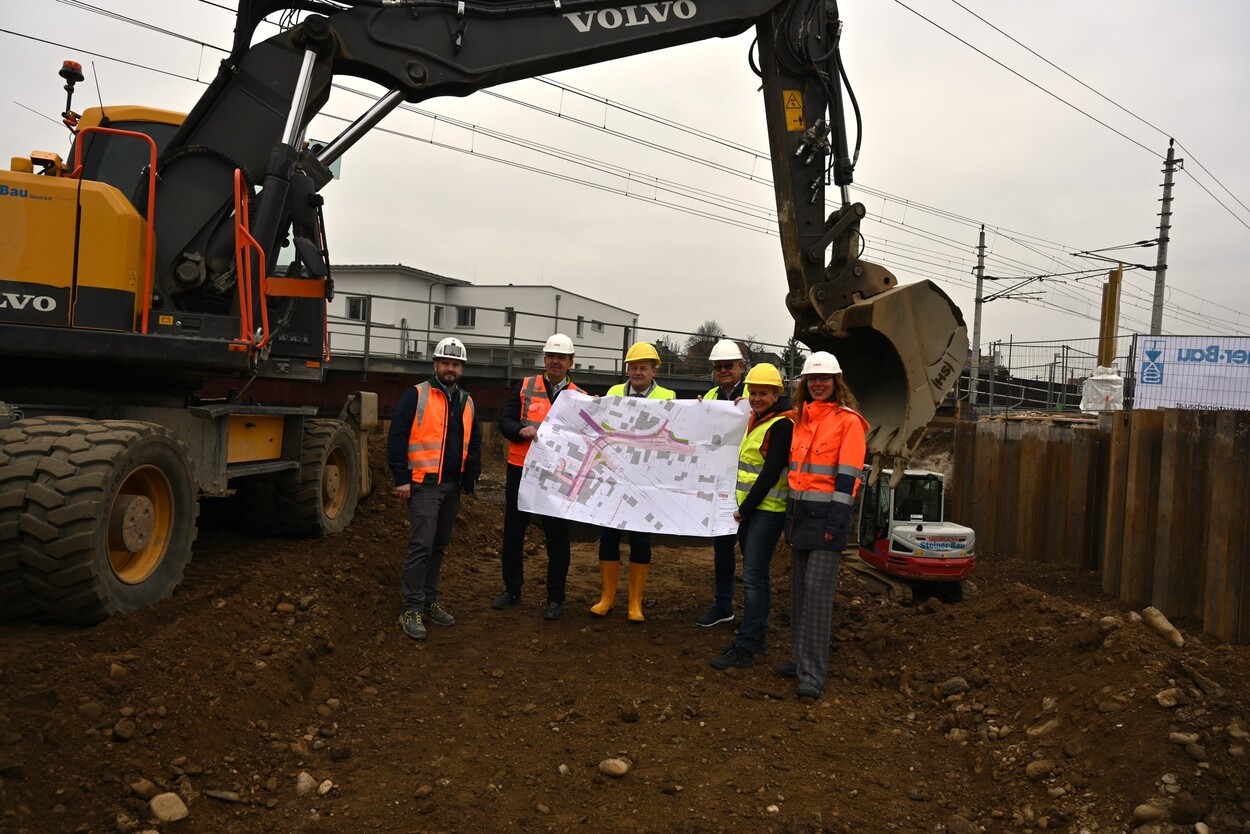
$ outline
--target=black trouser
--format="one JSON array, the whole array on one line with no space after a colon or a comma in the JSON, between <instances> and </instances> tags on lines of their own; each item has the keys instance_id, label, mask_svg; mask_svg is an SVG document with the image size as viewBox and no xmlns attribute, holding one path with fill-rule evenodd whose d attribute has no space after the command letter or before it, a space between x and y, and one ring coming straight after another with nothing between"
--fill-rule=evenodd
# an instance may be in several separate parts
<instances>
[{"instance_id":1,"label":"black trouser","mask_svg":"<svg viewBox=\"0 0 1250 834\"><path fill-rule=\"evenodd\" d=\"M508 464L506 472L506 502L501 557L503 582L508 593L520 596L524 580L524 538L533 514L518 509L518 497L523 471L521 466ZM545 534L548 560L547 573L547 601L561 603L565 601L567 576L570 563L570 545L568 524L565 519L541 515L540 523Z\"/></svg>"},{"instance_id":2,"label":"black trouser","mask_svg":"<svg viewBox=\"0 0 1250 834\"><path fill-rule=\"evenodd\" d=\"M401 585L405 609L421 612L438 601L438 583L445 551L451 540L452 530L460 504L460 486L458 480L440 483L412 483L409 501L410 537L403 570Z\"/></svg>"},{"instance_id":3,"label":"black trouser","mask_svg":"<svg viewBox=\"0 0 1250 834\"><path fill-rule=\"evenodd\" d=\"M599 561L621 561L621 542L625 531L613 528L600 527ZM628 537L630 548L630 555L629 560L631 564L649 565L651 561L651 550L652 534L648 532L628 531Z\"/></svg>"}]
</instances>

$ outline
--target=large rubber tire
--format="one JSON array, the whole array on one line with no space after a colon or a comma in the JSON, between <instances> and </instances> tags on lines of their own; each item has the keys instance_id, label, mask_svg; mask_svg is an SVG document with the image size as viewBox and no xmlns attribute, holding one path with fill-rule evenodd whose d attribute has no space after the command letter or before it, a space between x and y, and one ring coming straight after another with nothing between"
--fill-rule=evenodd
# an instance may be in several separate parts
<instances>
[{"instance_id":1,"label":"large rubber tire","mask_svg":"<svg viewBox=\"0 0 1250 834\"><path fill-rule=\"evenodd\" d=\"M20 520L26 509L26 489L35 478L39 461L50 452L53 440L86 421L81 418L65 417L21 419L0 432L0 619L14 619L34 613L36 609L34 598L24 584L25 570L20 560L19 549L21 543Z\"/></svg>"},{"instance_id":2,"label":"large rubber tire","mask_svg":"<svg viewBox=\"0 0 1250 834\"><path fill-rule=\"evenodd\" d=\"M20 523L22 538L19 553L25 571L24 584L33 592L37 608L52 618L66 622L91 623L141 608L168 597L179 583L190 560L199 506L186 447L166 428L134 420L85 421L52 442L50 452L39 461L37 478L26 489L26 508Z\"/></svg>"},{"instance_id":3,"label":"large rubber tire","mask_svg":"<svg viewBox=\"0 0 1250 834\"><path fill-rule=\"evenodd\" d=\"M277 484L278 517L284 534L295 537L313 538L340 532L348 527L353 519L359 498L359 453L355 435L345 422L329 419L308 419L304 423L301 465L299 469L280 473Z\"/></svg>"}]
</instances>

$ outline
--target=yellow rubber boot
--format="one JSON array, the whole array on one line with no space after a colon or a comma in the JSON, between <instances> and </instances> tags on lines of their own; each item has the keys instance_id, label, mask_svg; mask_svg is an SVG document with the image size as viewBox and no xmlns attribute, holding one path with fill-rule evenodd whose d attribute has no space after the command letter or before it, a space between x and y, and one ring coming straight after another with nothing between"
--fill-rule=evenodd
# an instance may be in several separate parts
<instances>
[{"instance_id":1,"label":"yellow rubber boot","mask_svg":"<svg viewBox=\"0 0 1250 834\"><path fill-rule=\"evenodd\" d=\"M590 611L593 615L602 617L607 615L613 607L619 583L622 562L618 561L599 561L602 584L602 595L599 603L591 607Z\"/></svg>"},{"instance_id":2,"label":"yellow rubber boot","mask_svg":"<svg viewBox=\"0 0 1250 834\"><path fill-rule=\"evenodd\" d=\"M649 569L649 564L630 564L628 579L628 620L632 622L644 622L644 617L642 612L643 594Z\"/></svg>"}]
</instances>

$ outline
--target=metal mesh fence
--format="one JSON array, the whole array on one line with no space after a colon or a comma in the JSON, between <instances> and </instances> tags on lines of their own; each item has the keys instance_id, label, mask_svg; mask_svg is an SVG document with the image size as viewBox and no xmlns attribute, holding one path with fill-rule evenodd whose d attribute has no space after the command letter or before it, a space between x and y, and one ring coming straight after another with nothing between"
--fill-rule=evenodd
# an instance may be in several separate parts
<instances>
[{"instance_id":1,"label":"metal mesh fence","mask_svg":"<svg viewBox=\"0 0 1250 834\"><path fill-rule=\"evenodd\" d=\"M1097 372L1100 338L1070 340L1021 342L1010 339L992 342L982 354L980 362L962 376L958 393L961 409L978 416L1011 412L1079 412L1085 381ZM1125 391L1130 391L1136 353L1135 336L1127 335L1114 339L1115 358L1109 366L1125 380Z\"/></svg>"},{"instance_id":2,"label":"metal mesh fence","mask_svg":"<svg viewBox=\"0 0 1250 834\"><path fill-rule=\"evenodd\" d=\"M1109 367L1122 378L1123 407L1127 409L1164 408L1250 410L1250 337L1220 336L1157 336L1129 334L1115 339L1115 358ZM1010 340L992 342L976 367L971 367L961 380L958 398L964 412L978 416L1011 412L1052 412L1079 411L1085 382L1096 373L1099 338L1080 340L1021 342Z\"/></svg>"}]
</instances>

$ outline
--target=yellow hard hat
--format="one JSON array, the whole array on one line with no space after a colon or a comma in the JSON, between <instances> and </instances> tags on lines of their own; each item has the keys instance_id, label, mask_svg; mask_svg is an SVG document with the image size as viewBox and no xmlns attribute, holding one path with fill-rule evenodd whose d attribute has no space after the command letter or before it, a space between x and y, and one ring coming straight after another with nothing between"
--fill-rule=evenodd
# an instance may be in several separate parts
<instances>
[{"instance_id":1,"label":"yellow hard hat","mask_svg":"<svg viewBox=\"0 0 1250 834\"><path fill-rule=\"evenodd\" d=\"M771 386L781 389L785 386L780 372L774 365L765 363L753 366L746 376L745 383L749 386L753 385L762 386Z\"/></svg>"},{"instance_id":2,"label":"yellow hard hat","mask_svg":"<svg viewBox=\"0 0 1250 834\"><path fill-rule=\"evenodd\" d=\"M636 362L649 359L654 361L658 368L661 363L660 356L655 348L651 343L643 342L637 342L630 347L625 359L626 363Z\"/></svg>"}]
</instances>

